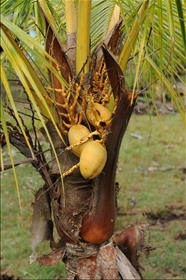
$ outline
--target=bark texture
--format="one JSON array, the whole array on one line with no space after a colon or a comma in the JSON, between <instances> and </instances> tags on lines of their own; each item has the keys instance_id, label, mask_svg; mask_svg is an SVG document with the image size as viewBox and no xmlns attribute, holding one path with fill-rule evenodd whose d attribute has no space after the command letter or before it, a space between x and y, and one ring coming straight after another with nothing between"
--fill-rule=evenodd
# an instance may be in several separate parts
<instances>
[{"instance_id":1,"label":"bark texture","mask_svg":"<svg viewBox=\"0 0 186 280\"><path fill-rule=\"evenodd\" d=\"M110 279L141 279L137 272L123 254L116 245L115 247L112 242L109 242L105 244L94 246L96 245L88 245L84 248L80 243L80 246L67 245L68 250L67 251L68 262L66 266L67 270L67 278L71 280L78 279ZM125 267L124 269L123 264Z\"/></svg>"}]
</instances>

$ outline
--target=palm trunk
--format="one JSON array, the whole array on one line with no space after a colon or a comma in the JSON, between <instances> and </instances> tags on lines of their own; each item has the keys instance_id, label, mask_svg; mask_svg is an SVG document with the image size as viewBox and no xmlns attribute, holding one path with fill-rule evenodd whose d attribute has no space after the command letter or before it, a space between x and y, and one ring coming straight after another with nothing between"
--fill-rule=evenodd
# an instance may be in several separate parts
<instances>
[{"instance_id":1,"label":"palm trunk","mask_svg":"<svg viewBox=\"0 0 186 280\"><path fill-rule=\"evenodd\" d=\"M136 270L138 267L134 268L116 245L112 242L112 237L114 233L116 214L116 203L115 177L120 145L134 107L135 105L136 95L132 96L126 89L122 71L114 58L105 45L103 45L102 50L104 55L104 59L99 57L100 53L96 55L97 63L97 67L100 63L105 63L107 71L103 70L110 82L115 101L115 107L107 133L105 144L108 156L106 164L100 175L96 178L87 180L83 178L78 168L76 169L61 181L59 176L60 172L57 163L54 162L51 171L51 177L54 185L48 187L49 191L55 225L58 233L61 239L50 255L39 258L40 264L52 264L62 258L66 265L67 279L141 279ZM57 154L60 165L61 171L65 172L78 163L79 159L72 151L66 150L66 146L60 139L51 123L47 123L48 130ZM61 73L68 83L69 76L72 80L72 73L65 53L60 44L54 36L51 28L47 23L48 30L46 44L47 51L59 62ZM121 22L115 27L113 34L109 35L108 45L116 52L116 48ZM55 76L51 73L51 79L54 89L58 89L55 93L55 97L58 102L63 104L63 95L57 91L63 87ZM87 88L91 88L91 80L93 76L94 72L90 72L90 76L83 86ZM63 116L69 109L57 106L57 109L63 121ZM63 133L63 139L68 143L66 135ZM70 100L69 107L73 101L73 95ZM139 241L135 239L135 245ZM96 68L90 71L97 71Z\"/></svg>"}]
</instances>

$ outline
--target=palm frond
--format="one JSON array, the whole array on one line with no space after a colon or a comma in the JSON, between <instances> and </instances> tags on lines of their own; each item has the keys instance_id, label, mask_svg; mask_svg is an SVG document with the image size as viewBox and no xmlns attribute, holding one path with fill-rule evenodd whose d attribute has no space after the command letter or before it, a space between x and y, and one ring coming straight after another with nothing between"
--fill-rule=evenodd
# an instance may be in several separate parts
<instances>
[{"instance_id":1,"label":"palm frond","mask_svg":"<svg viewBox=\"0 0 186 280\"><path fill-rule=\"evenodd\" d=\"M35 65L34 59L30 59L30 55L19 47L17 41L20 37L19 44L23 43L25 47L29 49L30 53L33 49L34 58L43 62L44 69L49 69L49 70L54 72L57 77L58 77L62 84L66 84L66 82L59 74L52 65L52 61L54 64L58 63L43 50L43 46L35 40L29 36L22 30L11 22L6 19L2 16L1 33L1 37L2 47L4 51L4 57L6 54L6 60L14 70L23 87L27 94L27 95L45 130L58 165L59 171L61 169L55 149L49 133L45 123L46 121L51 120L58 134L63 142L63 139L56 124L59 124L59 117L56 110L51 98L47 99L48 95L49 96L47 88L48 84L51 87L50 81L46 78L47 71L45 70L45 73L39 72L37 67L34 71L32 64ZM10 105L13 111L22 133L23 134L29 148L31 149L30 145L25 134L25 131L14 101L13 97L13 93L11 92L8 79L6 77L6 73L2 67L1 75L2 79L6 92L6 97L7 101ZM38 72L40 73L41 77L41 81L38 76ZM13 33L16 39L16 41L12 35ZM9 27L12 32L11 33L8 29ZM5 128L7 123L4 123Z\"/></svg>"},{"instance_id":2,"label":"palm frond","mask_svg":"<svg viewBox=\"0 0 186 280\"><path fill-rule=\"evenodd\" d=\"M158 78L162 85L169 93L178 110L184 114L184 110L183 101L181 102L180 96L172 89L171 84L175 84L177 79L184 82L185 67L183 62L185 59L184 40L183 29L184 17L186 14L186 9L182 2L178 5L180 8L180 12L175 0L169 1L150 1L147 10L147 16L142 23L139 22L139 34L137 42L135 46L133 46L133 51L131 54L130 61L127 66L126 81L127 85L134 90L142 88L156 80ZM123 54L125 54L126 47L130 36L132 18L136 12L135 10L143 1L136 1L134 6L134 1L121 1L123 0L117 2L120 6L123 17L124 27L128 34L123 41ZM154 98L156 94L153 87L148 90ZM120 59L120 64L123 64L123 59ZM180 101L176 103L176 97ZM167 82L167 81L169 81L169 86Z\"/></svg>"},{"instance_id":3,"label":"palm frond","mask_svg":"<svg viewBox=\"0 0 186 280\"><path fill-rule=\"evenodd\" d=\"M185 50L186 50L186 37L185 18L184 3L182 5L182 1L178 0L176 0L177 11L180 23L182 38L183 36L183 42Z\"/></svg>"},{"instance_id":4,"label":"palm frond","mask_svg":"<svg viewBox=\"0 0 186 280\"><path fill-rule=\"evenodd\" d=\"M110 22L112 17L116 2L114 1L109 0L107 1L102 0L100 1L96 0L98 1L92 1L91 16L91 24L90 28L91 40L91 47L92 51L97 47L104 38L108 31Z\"/></svg>"},{"instance_id":5,"label":"palm frond","mask_svg":"<svg viewBox=\"0 0 186 280\"><path fill-rule=\"evenodd\" d=\"M183 102L180 96L178 95L177 95L168 79L164 76L162 74L159 68L149 56L147 59L147 60L152 66L155 71L156 71L157 75L162 81L166 87L167 89L170 93L175 104L179 111L180 115L181 115L184 122L185 122L185 110Z\"/></svg>"},{"instance_id":6,"label":"palm frond","mask_svg":"<svg viewBox=\"0 0 186 280\"><path fill-rule=\"evenodd\" d=\"M58 117L52 104L51 104L43 97L48 95L44 87L41 83L37 76L37 75L31 66L28 62L28 61L19 48L11 35L5 28L3 25L1 34L2 38L2 47L6 54L8 59L12 65L18 76L22 84L29 96L33 103L38 105L42 114L54 121L56 124L58 121ZM36 106L35 108L38 112L39 114L39 112ZM17 61L19 61L19 64L17 64ZM34 102L34 98L35 100L37 102Z\"/></svg>"}]
</instances>

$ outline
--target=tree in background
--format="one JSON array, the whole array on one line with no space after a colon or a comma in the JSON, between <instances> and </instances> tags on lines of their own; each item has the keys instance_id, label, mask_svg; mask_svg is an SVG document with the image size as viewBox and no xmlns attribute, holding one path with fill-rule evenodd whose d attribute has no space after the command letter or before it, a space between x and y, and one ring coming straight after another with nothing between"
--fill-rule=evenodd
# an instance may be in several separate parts
<instances>
[{"instance_id":1,"label":"tree in background","mask_svg":"<svg viewBox=\"0 0 186 280\"><path fill-rule=\"evenodd\" d=\"M153 93L155 83L166 88L180 113L184 117L184 103L172 85L175 79L182 80L184 69L183 63L185 55L186 43L184 19L185 9L180 0L170 1L86 1L82 0L50 1L41 0L36 2L24 1L5 1L2 5L1 30L2 58L1 75L6 94L1 103L1 156L2 160L2 149L6 144L10 152L10 163L1 162L1 170L13 168L19 194L15 166L29 161L41 175L45 185L36 192L32 221L32 254L29 259L31 263L37 259L41 265L52 265L62 260L66 263L67 279L140 279L140 266L138 260L139 251L144 249L144 231L148 226L139 222L126 228L119 234L114 234L116 214L116 202L118 187L115 178L118 157L121 142L137 99L139 89L145 90L150 83ZM26 95L27 101L30 108L30 121L32 125L32 134L24 122L25 115L18 110L10 85L12 80L17 80L23 88L22 95ZM39 132L36 128L35 119L40 119L41 131L50 145L51 153L50 161L46 160L39 138ZM51 254L37 257L36 245L45 239L50 240ZM11 145L15 146L27 159L15 162L11 154ZM60 239L57 243L53 236L53 228L54 224ZM15 124L6 120L7 114L11 116ZM128 82L125 83L124 73L128 71ZM146 245L146 249L151 250L150 246Z\"/></svg>"}]
</instances>

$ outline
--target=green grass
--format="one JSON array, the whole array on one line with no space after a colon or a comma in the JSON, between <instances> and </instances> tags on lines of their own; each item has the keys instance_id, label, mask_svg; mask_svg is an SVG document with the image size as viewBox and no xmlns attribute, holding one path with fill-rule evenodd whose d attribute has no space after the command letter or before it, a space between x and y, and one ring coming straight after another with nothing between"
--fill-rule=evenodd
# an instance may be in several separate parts
<instances>
[{"instance_id":1,"label":"green grass","mask_svg":"<svg viewBox=\"0 0 186 280\"><path fill-rule=\"evenodd\" d=\"M121 188L118 199L119 214L117 221L117 231L138 220L150 223L150 244L157 247L157 250L153 251L149 259L142 258L141 263L145 268L143 274L145 279L186 279L186 274L185 263L186 259L185 254L185 241L175 239L178 234L185 234L185 204L186 200L185 193L185 176L183 168L186 166L185 147L185 127L179 115L170 115L155 117L133 115L122 143L118 165L117 179ZM148 219L148 213L155 215L159 214L160 219L154 223L151 219ZM142 140L132 137L132 133L142 136ZM153 171L150 167L155 167L158 169ZM135 201L135 205L130 204ZM164 171L160 170L165 167Z\"/></svg>"},{"instance_id":2,"label":"green grass","mask_svg":"<svg viewBox=\"0 0 186 280\"><path fill-rule=\"evenodd\" d=\"M117 180L121 187L118 197L118 205L119 209L116 227L116 230L121 230L137 220L148 222L150 225L150 244L158 248L151 252L150 258L141 257L141 265L146 269L143 273L145 279L186 279L185 272L185 242L177 237L181 234L185 234L184 227L185 183L185 175L182 168L186 166L185 157L185 127L179 115L166 115L157 117L141 116L133 115L122 143L118 165ZM35 172L34 168L27 164L15 168L18 174L22 207L22 216L20 213L18 199L12 170L2 172L1 190L1 271L5 270L17 277L24 279L65 279L65 272L63 262L53 267L40 267L36 262L32 265L28 265L28 259L31 254L30 244L31 236L29 229L32 211L30 205L33 201L33 194L43 183L39 176ZM47 242L38 247L40 251L48 251ZM160 218L159 221L150 219L150 214L155 216L159 213ZM143 137L142 141L134 137L130 133L138 134ZM149 167L157 167L157 170L149 170ZM160 170L165 167L165 171ZM134 205L131 204L135 201Z\"/></svg>"}]
</instances>

